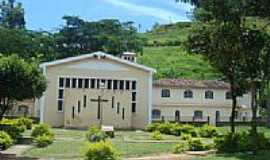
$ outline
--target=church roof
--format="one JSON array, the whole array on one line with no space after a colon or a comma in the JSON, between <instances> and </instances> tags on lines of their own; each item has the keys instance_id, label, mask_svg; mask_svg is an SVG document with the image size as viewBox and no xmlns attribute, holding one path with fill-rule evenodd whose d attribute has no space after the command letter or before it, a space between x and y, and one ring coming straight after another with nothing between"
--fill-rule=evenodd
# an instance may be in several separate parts
<instances>
[{"instance_id":1,"label":"church roof","mask_svg":"<svg viewBox=\"0 0 270 160\"><path fill-rule=\"evenodd\" d=\"M157 87L169 87L182 88L199 89L230 89L230 85L227 83L223 81L213 80L200 80L182 79L164 79L160 80L156 80L153 85Z\"/></svg>"},{"instance_id":2,"label":"church roof","mask_svg":"<svg viewBox=\"0 0 270 160\"><path fill-rule=\"evenodd\" d=\"M81 55L79 56L74 57L70 57L62 59L49 62L47 62L40 64L41 69L42 68L50 66L54 66L57 65L81 60L94 57L103 58L107 58L120 63L124 64L140 69L150 72L156 72L156 70L152 68L142 65L125 60L114 56L103 52L93 52L95 53Z\"/></svg>"}]
</instances>

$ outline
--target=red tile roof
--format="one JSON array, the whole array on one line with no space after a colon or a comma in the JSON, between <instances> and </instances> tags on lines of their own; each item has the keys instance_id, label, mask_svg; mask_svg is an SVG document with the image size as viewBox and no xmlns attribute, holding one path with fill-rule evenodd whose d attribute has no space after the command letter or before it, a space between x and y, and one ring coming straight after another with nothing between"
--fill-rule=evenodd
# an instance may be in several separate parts
<instances>
[{"instance_id":1,"label":"red tile roof","mask_svg":"<svg viewBox=\"0 0 270 160\"><path fill-rule=\"evenodd\" d=\"M202 89L230 89L230 85L227 83L223 81L213 80L200 80L182 79L164 79L160 80L157 80L153 82L154 87L172 87L179 88Z\"/></svg>"}]
</instances>

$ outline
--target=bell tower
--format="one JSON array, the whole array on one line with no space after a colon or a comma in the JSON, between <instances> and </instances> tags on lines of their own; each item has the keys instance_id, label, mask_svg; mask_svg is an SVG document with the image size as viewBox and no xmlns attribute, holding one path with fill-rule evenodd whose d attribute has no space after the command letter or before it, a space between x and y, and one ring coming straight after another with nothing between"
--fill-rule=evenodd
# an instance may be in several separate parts
<instances>
[{"instance_id":1,"label":"bell tower","mask_svg":"<svg viewBox=\"0 0 270 160\"><path fill-rule=\"evenodd\" d=\"M136 63L137 60L136 53L132 52L124 52L123 54L122 52L121 59L122 59L135 63Z\"/></svg>"}]
</instances>

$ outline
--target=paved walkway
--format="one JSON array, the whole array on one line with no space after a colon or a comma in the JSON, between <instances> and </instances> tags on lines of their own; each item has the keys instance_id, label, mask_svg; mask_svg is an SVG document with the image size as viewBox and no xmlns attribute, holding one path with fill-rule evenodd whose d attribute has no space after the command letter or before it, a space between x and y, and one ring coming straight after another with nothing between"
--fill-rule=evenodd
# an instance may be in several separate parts
<instances>
[{"instance_id":1,"label":"paved walkway","mask_svg":"<svg viewBox=\"0 0 270 160\"><path fill-rule=\"evenodd\" d=\"M192 159L192 156L182 154L180 155L168 154L170 155L165 155L151 156L147 157L135 158L129 158L123 160L188 160Z\"/></svg>"},{"instance_id":2,"label":"paved walkway","mask_svg":"<svg viewBox=\"0 0 270 160\"><path fill-rule=\"evenodd\" d=\"M32 147L31 145L14 145L12 146L8 149L4 151L0 151L0 153L5 154L17 154L15 155L20 156L26 151Z\"/></svg>"}]
</instances>

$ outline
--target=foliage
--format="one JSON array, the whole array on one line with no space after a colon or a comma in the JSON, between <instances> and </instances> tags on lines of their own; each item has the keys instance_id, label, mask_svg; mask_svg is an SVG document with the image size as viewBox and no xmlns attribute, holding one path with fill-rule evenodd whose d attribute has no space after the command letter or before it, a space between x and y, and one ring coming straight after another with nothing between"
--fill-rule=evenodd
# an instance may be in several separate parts
<instances>
[{"instance_id":1,"label":"foliage","mask_svg":"<svg viewBox=\"0 0 270 160\"><path fill-rule=\"evenodd\" d=\"M179 143L175 146L174 147L173 152L174 154L178 154L183 153L183 152L188 150L189 148L187 144L182 142L180 143Z\"/></svg>"},{"instance_id":2,"label":"foliage","mask_svg":"<svg viewBox=\"0 0 270 160\"><path fill-rule=\"evenodd\" d=\"M218 129L216 127L209 125L205 125L199 129L199 133L201 137L208 138L212 138L216 136L218 136Z\"/></svg>"},{"instance_id":3,"label":"foliage","mask_svg":"<svg viewBox=\"0 0 270 160\"><path fill-rule=\"evenodd\" d=\"M38 147L46 147L51 144L53 143L53 137L49 135L44 134L39 136L38 136L34 138L34 141Z\"/></svg>"},{"instance_id":4,"label":"foliage","mask_svg":"<svg viewBox=\"0 0 270 160\"><path fill-rule=\"evenodd\" d=\"M20 118L17 120L20 125L24 125L26 128L27 129L31 129L33 124L33 120L29 118L21 117L23 118Z\"/></svg>"},{"instance_id":5,"label":"foliage","mask_svg":"<svg viewBox=\"0 0 270 160\"><path fill-rule=\"evenodd\" d=\"M5 102L0 104L0 120L6 112L12 108L14 102L37 97L40 97L46 88L46 83L45 78L41 72L38 68L36 64L32 63L28 63L21 59L15 55L4 57L0 57L0 79L1 83L0 88L0 98L1 102Z\"/></svg>"},{"instance_id":6,"label":"foliage","mask_svg":"<svg viewBox=\"0 0 270 160\"><path fill-rule=\"evenodd\" d=\"M0 122L0 123L2 130L3 131L4 131L10 135L13 140L15 140L20 137L23 135L21 135L25 130L26 129L25 126L23 124L19 123L17 119L2 119Z\"/></svg>"},{"instance_id":7,"label":"foliage","mask_svg":"<svg viewBox=\"0 0 270 160\"><path fill-rule=\"evenodd\" d=\"M15 0L3 0L0 5L0 25L5 26L3 27L14 28L24 28L25 25L24 10L22 7L22 4L20 3L15 4Z\"/></svg>"},{"instance_id":8,"label":"foliage","mask_svg":"<svg viewBox=\"0 0 270 160\"><path fill-rule=\"evenodd\" d=\"M10 147L13 143L13 141L9 134L3 131L0 131L0 148L1 146L4 150Z\"/></svg>"},{"instance_id":9,"label":"foliage","mask_svg":"<svg viewBox=\"0 0 270 160\"><path fill-rule=\"evenodd\" d=\"M91 143L88 145L88 149L86 155L86 160L115 160L119 159L117 154L110 143L103 141L95 143Z\"/></svg>"},{"instance_id":10,"label":"foliage","mask_svg":"<svg viewBox=\"0 0 270 160\"><path fill-rule=\"evenodd\" d=\"M210 149L209 148L207 145L203 144L204 143L200 140L202 139L192 139L188 141L189 150L194 151L202 151Z\"/></svg>"},{"instance_id":11,"label":"foliage","mask_svg":"<svg viewBox=\"0 0 270 160\"><path fill-rule=\"evenodd\" d=\"M153 138L151 139L158 140L163 140L162 134L158 131L154 131L151 136Z\"/></svg>"},{"instance_id":12,"label":"foliage","mask_svg":"<svg viewBox=\"0 0 270 160\"><path fill-rule=\"evenodd\" d=\"M245 145L247 141L248 134L245 132L241 132L243 133L229 133L223 136L219 137L218 137L214 140L216 148L219 150L217 151L226 152L236 152L245 151Z\"/></svg>"},{"instance_id":13,"label":"foliage","mask_svg":"<svg viewBox=\"0 0 270 160\"><path fill-rule=\"evenodd\" d=\"M148 124L145 128L145 131L150 132L156 131L159 125L159 123L150 123L152 124Z\"/></svg>"},{"instance_id":14,"label":"foliage","mask_svg":"<svg viewBox=\"0 0 270 160\"><path fill-rule=\"evenodd\" d=\"M188 141L192 139L192 136L189 134L182 134L181 136L181 140L183 140Z\"/></svg>"},{"instance_id":15,"label":"foliage","mask_svg":"<svg viewBox=\"0 0 270 160\"><path fill-rule=\"evenodd\" d=\"M95 142L106 141L104 140L108 137L106 135L102 130L95 126L93 126L89 128L87 132L86 137L89 142Z\"/></svg>"},{"instance_id":16,"label":"foliage","mask_svg":"<svg viewBox=\"0 0 270 160\"><path fill-rule=\"evenodd\" d=\"M40 125L36 125L33 130L31 134L32 137L35 138L45 135L50 137L53 138L54 136L54 135L51 130L51 127L47 124L38 124Z\"/></svg>"}]
</instances>

